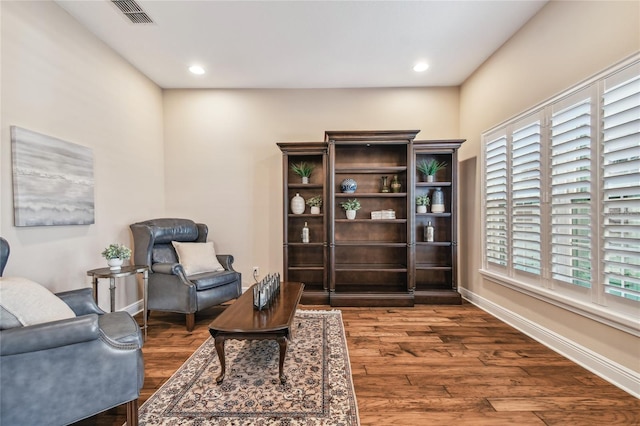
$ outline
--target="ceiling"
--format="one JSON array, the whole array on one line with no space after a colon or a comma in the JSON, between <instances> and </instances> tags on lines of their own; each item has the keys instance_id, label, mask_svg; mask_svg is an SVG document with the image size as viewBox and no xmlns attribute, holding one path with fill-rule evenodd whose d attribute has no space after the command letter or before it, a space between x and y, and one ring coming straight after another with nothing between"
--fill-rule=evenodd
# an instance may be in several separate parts
<instances>
[{"instance_id":1,"label":"ceiling","mask_svg":"<svg viewBox=\"0 0 640 426\"><path fill-rule=\"evenodd\" d=\"M110 0L55 0L58 4L89 30L162 88L335 88L458 86L525 23L545 5L547 0L491 1L480 0L464 1L236 1L137 0L138 4L155 23L134 25ZM207 69L204 75L196 76L188 71L188 66L196 63ZM427 61L430 69L420 74L411 69L419 61Z\"/></svg>"}]
</instances>

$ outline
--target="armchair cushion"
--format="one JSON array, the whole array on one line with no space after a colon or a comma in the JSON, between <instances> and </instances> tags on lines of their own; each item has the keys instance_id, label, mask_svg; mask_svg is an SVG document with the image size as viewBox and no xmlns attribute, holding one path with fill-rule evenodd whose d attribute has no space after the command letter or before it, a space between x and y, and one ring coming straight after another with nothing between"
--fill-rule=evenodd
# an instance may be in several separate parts
<instances>
[{"instance_id":1,"label":"armchair cushion","mask_svg":"<svg viewBox=\"0 0 640 426\"><path fill-rule=\"evenodd\" d=\"M217 271L223 271L224 269L217 259L214 247L213 242L197 243L186 243L173 241L172 243L177 253L180 264L182 265L187 276L201 273Z\"/></svg>"},{"instance_id":2,"label":"armchair cushion","mask_svg":"<svg viewBox=\"0 0 640 426\"><path fill-rule=\"evenodd\" d=\"M200 291L214 288L238 281L240 277L238 273L234 271L230 271L222 270L224 271L207 272L190 276L189 280L195 284L197 291Z\"/></svg>"},{"instance_id":3,"label":"armchair cushion","mask_svg":"<svg viewBox=\"0 0 640 426\"><path fill-rule=\"evenodd\" d=\"M0 329L16 327L15 318L21 325L26 326L65 319L74 318L75 314L71 308L49 290L37 283L21 277L2 277L0 281L0 304L2 311ZM4 315L5 311L12 315Z\"/></svg>"}]
</instances>

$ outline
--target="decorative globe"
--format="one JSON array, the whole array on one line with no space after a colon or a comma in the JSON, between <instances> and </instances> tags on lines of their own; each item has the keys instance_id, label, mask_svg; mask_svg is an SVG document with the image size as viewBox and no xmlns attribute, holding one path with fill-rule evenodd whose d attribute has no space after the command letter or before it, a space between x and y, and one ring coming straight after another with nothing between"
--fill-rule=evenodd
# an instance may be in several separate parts
<instances>
[{"instance_id":1,"label":"decorative globe","mask_svg":"<svg viewBox=\"0 0 640 426\"><path fill-rule=\"evenodd\" d=\"M357 185L356 181L354 179L348 178L344 180L343 180L341 184L341 191L344 193L353 193L356 191Z\"/></svg>"}]
</instances>

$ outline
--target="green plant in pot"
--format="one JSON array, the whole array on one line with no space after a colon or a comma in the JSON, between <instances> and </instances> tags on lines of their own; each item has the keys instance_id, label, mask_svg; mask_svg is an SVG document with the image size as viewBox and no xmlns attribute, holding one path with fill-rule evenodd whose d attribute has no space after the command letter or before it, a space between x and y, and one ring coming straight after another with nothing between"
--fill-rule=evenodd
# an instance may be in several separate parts
<instances>
[{"instance_id":1,"label":"green plant in pot","mask_svg":"<svg viewBox=\"0 0 640 426\"><path fill-rule=\"evenodd\" d=\"M312 172L315 168L313 164L312 164L303 161L299 163L292 163L291 168L293 172L302 178L302 183L308 183Z\"/></svg>"},{"instance_id":2,"label":"green plant in pot","mask_svg":"<svg viewBox=\"0 0 640 426\"><path fill-rule=\"evenodd\" d=\"M435 176L438 171L443 169L447 167L447 162L440 162L434 159L428 160L423 160L417 164L417 170L427 177L426 180L428 182L432 182L435 180Z\"/></svg>"},{"instance_id":3,"label":"green plant in pot","mask_svg":"<svg viewBox=\"0 0 640 426\"><path fill-rule=\"evenodd\" d=\"M425 213L427 212L427 208L430 204L430 199L428 195L418 195L416 198L417 213Z\"/></svg>"},{"instance_id":4,"label":"green plant in pot","mask_svg":"<svg viewBox=\"0 0 640 426\"><path fill-rule=\"evenodd\" d=\"M356 211L360 209L361 205L358 199L348 199L348 200L341 203L342 208L346 211L346 213L347 219L351 219L351 220L355 219L356 213Z\"/></svg>"},{"instance_id":5,"label":"green plant in pot","mask_svg":"<svg viewBox=\"0 0 640 426\"><path fill-rule=\"evenodd\" d=\"M115 270L120 269L123 263L123 261L129 259L131 256L131 250L127 247L121 244L112 243L104 249L101 255L106 259L110 269Z\"/></svg>"},{"instance_id":6,"label":"green plant in pot","mask_svg":"<svg viewBox=\"0 0 640 426\"><path fill-rule=\"evenodd\" d=\"M311 207L311 214L319 214L320 212L320 208L322 205L322 196L318 195L317 195L310 198L305 203Z\"/></svg>"}]
</instances>

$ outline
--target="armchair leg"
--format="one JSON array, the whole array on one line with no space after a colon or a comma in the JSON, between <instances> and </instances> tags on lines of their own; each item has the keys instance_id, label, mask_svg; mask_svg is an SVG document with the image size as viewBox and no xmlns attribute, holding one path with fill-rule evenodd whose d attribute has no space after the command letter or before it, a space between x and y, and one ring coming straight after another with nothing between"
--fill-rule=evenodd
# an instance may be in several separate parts
<instances>
[{"instance_id":1,"label":"armchair leg","mask_svg":"<svg viewBox=\"0 0 640 426\"><path fill-rule=\"evenodd\" d=\"M192 332L195 326L195 313L188 313L190 314L186 314L186 327L187 331Z\"/></svg>"},{"instance_id":2,"label":"armchair leg","mask_svg":"<svg viewBox=\"0 0 640 426\"><path fill-rule=\"evenodd\" d=\"M138 426L138 399L136 399L126 403L127 418L126 423L127 426Z\"/></svg>"}]
</instances>

